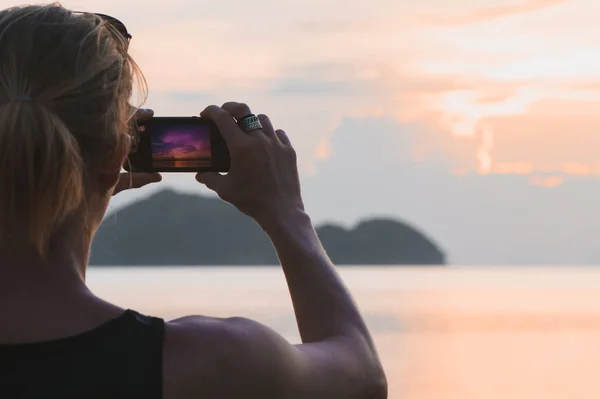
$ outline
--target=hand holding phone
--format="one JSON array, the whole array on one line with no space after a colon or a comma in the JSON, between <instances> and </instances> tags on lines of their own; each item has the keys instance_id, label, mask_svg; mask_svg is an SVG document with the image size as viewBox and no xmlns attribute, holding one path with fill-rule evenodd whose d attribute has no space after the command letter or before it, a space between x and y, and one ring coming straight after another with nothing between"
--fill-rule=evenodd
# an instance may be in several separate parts
<instances>
[{"instance_id":1,"label":"hand holding phone","mask_svg":"<svg viewBox=\"0 0 600 399\"><path fill-rule=\"evenodd\" d=\"M269 224L274 218L303 211L304 207L300 191L296 154L285 132L281 130L276 131L268 117L259 114L263 129L246 133L237 125L236 120L252 113L247 105L239 103L226 103L223 107L209 106L201 113L202 117L155 117L140 121L138 125L137 143L124 166L126 170L137 173L178 172L196 172L197 180L216 192L219 196L262 224Z\"/></svg>"},{"instance_id":2,"label":"hand holding phone","mask_svg":"<svg viewBox=\"0 0 600 399\"><path fill-rule=\"evenodd\" d=\"M228 172L230 168L230 160L228 148L216 124L209 119L196 117L155 117L138 122L137 142L125 163L124 167L128 172L145 173L170 172Z\"/></svg>"},{"instance_id":3,"label":"hand holding phone","mask_svg":"<svg viewBox=\"0 0 600 399\"><path fill-rule=\"evenodd\" d=\"M114 188L112 194L113 196L130 189L140 188L150 184L160 182L162 179L161 175L157 173L121 173L118 178L117 183ZM137 109L135 113L135 119L137 123L151 119L155 113L150 109Z\"/></svg>"},{"instance_id":4,"label":"hand holding phone","mask_svg":"<svg viewBox=\"0 0 600 399\"><path fill-rule=\"evenodd\" d=\"M244 213L254 218L263 228L281 222L280 218L289 218L305 212L301 194L296 152L284 130L275 130L269 118L265 115L257 115L264 128L245 133L235 121L253 113L246 104L231 102L220 107L211 105L200 114L216 123L230 151L232 162L231 169L227 175L212 172L198 174L196 179L217 193L219 197L235 206Z\"/></svg>"}]
</instances>

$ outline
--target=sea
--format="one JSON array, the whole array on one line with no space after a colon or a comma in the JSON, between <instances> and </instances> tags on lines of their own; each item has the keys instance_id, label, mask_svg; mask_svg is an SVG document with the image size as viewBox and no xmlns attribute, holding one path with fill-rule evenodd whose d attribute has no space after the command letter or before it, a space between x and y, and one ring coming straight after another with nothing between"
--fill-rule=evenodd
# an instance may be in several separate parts
<instances>
[{"instance_id":1,"label":"sea","mask_svg":"<svg viewBox=\"0 0 600 399\"><path fill-rule=\"evenodd\" d=\"M460 267L389 267L362 266L338 268L343 279L353 294L371 330L387 374L390 399L558 399L597 398L600 394L600 267ZM95 293L122 306L168 319L189 315L238 316L253 318L273 328L294 344L300 341L287 288L281 268L274 267L179 267L137 268L92 268L88 275L89 285Z\"/></svg>"}]
</instances>

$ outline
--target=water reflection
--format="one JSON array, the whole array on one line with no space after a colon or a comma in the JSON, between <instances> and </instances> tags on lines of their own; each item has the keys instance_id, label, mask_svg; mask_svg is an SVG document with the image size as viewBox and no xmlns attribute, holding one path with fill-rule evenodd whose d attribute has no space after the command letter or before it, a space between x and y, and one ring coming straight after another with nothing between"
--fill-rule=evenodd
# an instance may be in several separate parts
<instances>
[{"instance_id":1,"label":"water reflection","mask_svg":"<svg viewBox=\"0 0 600 399\"><path fill-rule=\"evenodd\" d=\"M536 399L593 398L600 387L597 371L600 367L600 290L596 287L600 278L600 269L493 269L354 268L342 270L342 275L354 294L372 331L389 379L390 399ZM280 268L189 268L185 269L129 269L91 270L89 280L95 291L122 305L167 318L193 314L207 314L221 317L236 315L254 318L272 327L294 343L299 341L290 299Z\"/></svg>"}]
</instances>

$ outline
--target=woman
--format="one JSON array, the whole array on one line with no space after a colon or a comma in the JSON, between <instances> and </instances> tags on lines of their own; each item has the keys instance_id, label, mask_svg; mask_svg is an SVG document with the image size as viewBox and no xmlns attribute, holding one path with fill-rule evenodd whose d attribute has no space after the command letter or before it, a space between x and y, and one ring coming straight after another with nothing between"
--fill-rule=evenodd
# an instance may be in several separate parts
<instances>
[{"instance_id":1,"label":"woman","mask_svg":"<svg viewBox=\"0 0 600 399\"><path fill-rule=\"evenodd\" d=\"M199 174L196 179L255 220L272 239L287 279L303 344L293 346L272 330L254 321L241 318L220 319L195 315L167 322L115 306L95 296L85 285L86 266L92 238L114 193L160 180L160 175L120 175L130 147L133 115L129 103L134 79L141 76L127 52L128 33L115 21L105 16L72 12L55 5L7 9L0 14L0 397L13 398L305 398L386 398L386 381L368 330L321 245L302 203L295 153L285 132L274 129L267 116L260 115L261 128L245 133L234 120L252 113L245 104L233 103L205 108L201 115L217 122L231 152L232 166L229 175ZM139 111L137 118L151 117L151 112Z\"/></svg>"}]
</instances>

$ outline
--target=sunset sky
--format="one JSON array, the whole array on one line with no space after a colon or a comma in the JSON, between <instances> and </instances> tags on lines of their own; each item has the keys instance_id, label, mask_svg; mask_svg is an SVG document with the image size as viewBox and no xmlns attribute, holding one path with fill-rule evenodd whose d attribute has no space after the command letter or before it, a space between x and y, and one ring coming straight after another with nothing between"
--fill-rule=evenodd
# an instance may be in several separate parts
<instances>
[{"instance_id":1,"label":"sunset sky","mask_svg":"<svg viewBox=\"0 0 600 399\"><path fill-rule=\"evenodd\" d=\"M145 72L151 90L147 105L163 116L187 116L199 113L206 105L233 100L249 102L255 112L269 113L278 128L285 129L298 149L307 204L317 222L334 221L349 226L367 215L396 216L422 229L447 250L451 261L459 263L600 263L600 185L600 0L422 0L418 2L391 0L347 1L338 0L160 1L85 0L61 2L69 8L113 14L127 24L134 37L131 51ZM163 185L117 198L114 208L167 185L188 191L204 192L189 175L167 176ZM5 7L15 3L0 0Z\"/></svg>"},{"instance_id":2,"label":"sunset sky","mask_svg":"<svg viewBox=\"0 0 600 399\"><path fill-rule=\"evenodd\" d=\"M198 129L194 127L179 127L175 130L160 132L153 132L152 139L152 148L153 158L156 160L167 157L174 157L178 159L203 158L209 158L211 154L209 136L205 134L198 134Z\"/></svg>"}]
</instances>

